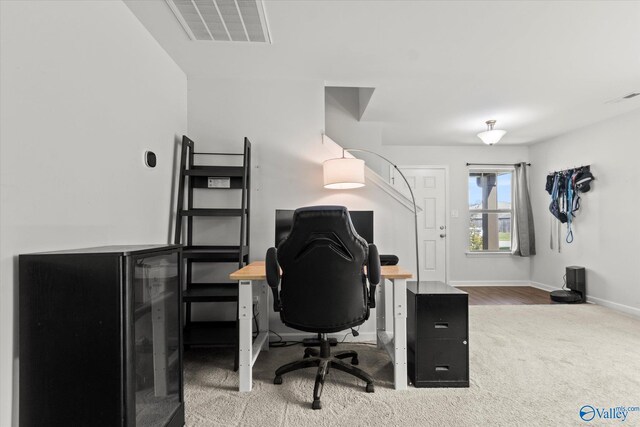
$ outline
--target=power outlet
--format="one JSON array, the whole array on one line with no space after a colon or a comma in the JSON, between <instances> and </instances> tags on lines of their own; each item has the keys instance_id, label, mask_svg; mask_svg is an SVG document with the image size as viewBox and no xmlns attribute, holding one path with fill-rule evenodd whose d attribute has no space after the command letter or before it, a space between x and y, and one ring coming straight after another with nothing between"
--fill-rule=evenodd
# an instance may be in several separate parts
<instances>
[{"instance_id":1,"label":"power outlet","mask_svg":"<svg viewBox=\"0 0 640 427\"><path fill-rule=\"evenodd\" d=\"M253 305L257 305L259 302L259 297L257 296L253 296Z\"/></svg>"}]
</instances>

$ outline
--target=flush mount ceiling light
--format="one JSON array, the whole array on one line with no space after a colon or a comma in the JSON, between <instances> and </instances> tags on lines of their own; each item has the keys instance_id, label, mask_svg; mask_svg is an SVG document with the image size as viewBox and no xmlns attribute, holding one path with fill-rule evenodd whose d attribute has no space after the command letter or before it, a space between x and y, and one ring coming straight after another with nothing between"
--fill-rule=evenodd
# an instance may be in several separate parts
<instances>
[{"instance_id":1,"label":"flush mount ceiling light","mask_svg":"<svg viewBox=\"0 0 640 427\"><path fill-rule=\"evenodd\" d=\"M497 120L486 120L487 127L487 131L482 132L476 135L487 145L492 145L500 141L501 138L506 134L505 130L494 129L494 126Z\"/></svg>"}]
</instances>

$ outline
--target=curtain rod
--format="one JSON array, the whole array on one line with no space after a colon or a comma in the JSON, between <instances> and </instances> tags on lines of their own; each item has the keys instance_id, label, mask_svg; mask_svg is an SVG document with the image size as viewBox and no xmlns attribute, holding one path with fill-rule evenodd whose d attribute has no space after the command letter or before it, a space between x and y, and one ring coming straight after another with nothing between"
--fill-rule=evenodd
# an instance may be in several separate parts
<instances>
[{"instance_id":1,"label":"curtain rod","mask_svg":"<svg viewBox=\"0 0 640 427\"><path fill-rule=\"evenodd\" d=\"M511 163L466 163L466 166L517 166L521 163L509 164ZM531 163L526 163L527 166L531 166Z\"/></svg>"}]
</instances>

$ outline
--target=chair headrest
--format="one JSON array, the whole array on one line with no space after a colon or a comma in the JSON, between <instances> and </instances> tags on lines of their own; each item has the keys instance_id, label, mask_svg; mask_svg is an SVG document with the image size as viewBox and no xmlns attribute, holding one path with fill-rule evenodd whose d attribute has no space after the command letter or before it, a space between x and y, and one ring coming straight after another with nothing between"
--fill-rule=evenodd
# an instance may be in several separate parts
<instances>
[{"instance_id":1,"label":"chair headrest","mask_svg":"<svg viewBox=\"0 0 640 427\"><path fill-rule=\"evenodd\" d=\"M350 246L347 242L352 241L363 248L366 252L368 246L367 242L361 237L357 233L353 225L347 208L343 206L324 205L320 206L312 206L299 208L294 211L291 233L279 246L279 251L291 245L297 246L304 245L308 243L309 236L313 235L317 239L336 239Z\"/></svg>"}]
</instances>

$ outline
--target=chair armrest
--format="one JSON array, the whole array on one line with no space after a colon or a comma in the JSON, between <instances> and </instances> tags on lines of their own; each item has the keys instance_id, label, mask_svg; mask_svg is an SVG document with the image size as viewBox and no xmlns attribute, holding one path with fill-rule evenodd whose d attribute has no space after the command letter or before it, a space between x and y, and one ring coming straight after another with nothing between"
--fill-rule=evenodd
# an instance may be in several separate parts
<instances>
[{"instance_id":1,"label":"chair armrest","mask_svg":"<svg viewBox=\"0 0 640 427\"><path fill-rule=\"evenodd\" d=\"M267 282L272 291L273 299L274 311L279 312L281 309L278 288L280 281L280 268L277 259L277 248L272 247L267 250L265 261L265 267Z\"/></svg>"},{"instance_id":2,"label":"chair armrest","mask_svg":"<svg viewBox=\"0 0 640 427\"><path fill-rule=\"evenodd\" d=\"M369 308L375 308L376 304L375 297L376 286L380 283L381 277L381 270L380 259L379 254L377 248L374 244L370 244L368 252L369 252L367 263L367 275L369 282L370 286L369 291Z\"/></svg>"}]
</instances>

